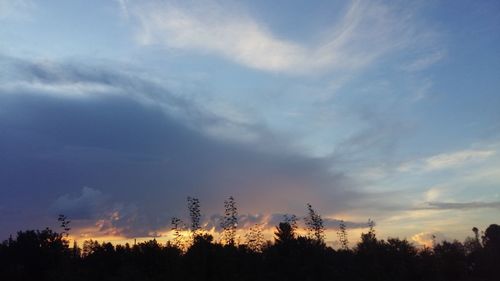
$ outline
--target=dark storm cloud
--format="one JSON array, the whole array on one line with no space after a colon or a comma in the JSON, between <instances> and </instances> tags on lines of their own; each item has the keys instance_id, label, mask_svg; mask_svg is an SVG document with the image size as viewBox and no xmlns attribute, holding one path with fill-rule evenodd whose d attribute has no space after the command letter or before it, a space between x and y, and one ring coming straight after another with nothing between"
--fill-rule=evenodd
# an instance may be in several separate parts
<instances>
[{"instance_id":1,"label":"dark storm cloud","mask_svg":"<svg viewBox=\"0 0 500 281\"><path fill-rule=\"evenodd\" d=\"M201 131L211 128L232 128L239 132L254 135L259 139L266 142L269 149L283 148L282 143L266 128L260 124L249 123L225 118L203 107L204 100L199 101L180 96L171 92L166 85L168 81L157 81L142 73L142 69L131 69L127 66L107 62L107 65L99 64L90 64L80 61L67 61L62 63L44 60L32 61L2 56L0 53L0 64L5 71L3 80L0 76L0 82L6 85L3 90L15 92L31 92L37 94L60 95L69 98L73 97L78 98L81 94L94 98L116 95L129 99L144 105L153 105L186 127Z\"/></svg>"},{"instance_id":2,"label":"dark storm cloud","mask_svg":"<svg viewBox=\"0 0 500 281\"><path fill-rule=\"evenodd\" d=\"M200 129L205 122L230 122L199 109L188 100L172 95L163 87L131 74L90 66L79 67L74 64L36 63L4 58L2 65L10 69L9 79L3 79L0 95L0 186L3 195L0 201L2 209L27 211L30 215L18 218L26 226L41 227L38 223L47 223L39 217L51 217L54 212L65 212L76 220L103 216L111 222L102 229L113 228L122 234L131 237L153 232L169 225L171 216L185 217L186 195L200 197L203 212L208 215L222 212L224 198L230 195L236 196L241 212L274 213L278 211L302 212L306 202L316 202L319 213L330 213L343 208L348 201L361 195L349 189L349 182L344 176L330 172L331 163L323 159L311 158L291 153L284 149L269 149L277 146L267 138L262 138L251 145L225 141L206 136ZM12 223L3 227L2 237L14 232L20 224ZM259 131L261 136L269 136L264 127L253 126L252 130ZM71 89L83 92L84 96L72 97Z\"/></svg>"},{"instance_id":3,"label":"dark storm cloud","mask_svg":"<svg viewBox=\"0 0 500 281\"><path fill-rule=\"evenodd\" d=\"M98 219L102 213L104 207L105 199L102 193L98 190L93 189L88 187L84 187L80 195L74 196L64 195L57 198L51 208L54 214L63 214L75 220L90 219Z\"/></svg>"}]
</instances>

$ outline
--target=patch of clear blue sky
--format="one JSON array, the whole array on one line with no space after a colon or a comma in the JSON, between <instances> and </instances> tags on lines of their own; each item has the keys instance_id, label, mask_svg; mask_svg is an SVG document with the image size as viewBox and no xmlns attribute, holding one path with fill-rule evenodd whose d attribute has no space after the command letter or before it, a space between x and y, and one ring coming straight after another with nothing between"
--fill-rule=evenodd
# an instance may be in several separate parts
<instances>
[{"instance_id":1,"label":"patch of clear blue sky","mask_svg":"<svg viewBox=\"0 0 500 281\"><path fill-rule=\"evenodd\" d=\"M2 38L2 47L12 52L25 52L40 56L45 56L49 58L68 57L73 56L114 58L118 59L126 57L134 48L133 40L130 36L130 28L120 20L121 15L117 11L117 4L113 1L47 1L39 2L35 1L24 11L18 11L23 14L19 16L15 15L2 21L2 27L0 31Z\"/></svg>"}]
</instances>

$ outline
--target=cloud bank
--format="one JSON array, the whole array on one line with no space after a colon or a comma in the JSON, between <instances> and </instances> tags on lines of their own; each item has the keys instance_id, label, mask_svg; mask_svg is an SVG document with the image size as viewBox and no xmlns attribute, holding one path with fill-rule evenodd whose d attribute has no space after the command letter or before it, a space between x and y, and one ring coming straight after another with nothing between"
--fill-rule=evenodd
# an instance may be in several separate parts
<instances>
[{"instance_id":1,"label":"cloud bank","mask_svg":"<svg viewBox=\"0 0 500 281\"><path fill-rule=\"evenodd\" d=\"M222 201L230 195L236 196L243 212L257 213L303 212L305 203L314 202L320 213L331 214L345 207L350 200L360 197L343 174L332 172L329 161L296 154L287 149L267 150L258 146L273 146L262 139L256 143L231 142L205 134L199 122L232 122L211 118L210 114L181 98L169 93L166 89L130 73L73 64L53 62L36 63L10 58L6 64L12 70L0 89L0 118L2 157L0 184L9 190L8 194L17 200L2 200L1 204L13 209L29 204L34 211L50 215L61 212L76 220L89 221L102 218L101 231L108 229L128 237L147 234L164 228L169 224L171 216L184 216L185 197L189 195L200 197L204 214L216 214L222 211ZM91 86L80 86L80 92L74 95L74 84ZM51 212L42 211L47 206L52 206ZM31 194L33 200L24 198L24 194Z\"/></svg>"}]
</instances>

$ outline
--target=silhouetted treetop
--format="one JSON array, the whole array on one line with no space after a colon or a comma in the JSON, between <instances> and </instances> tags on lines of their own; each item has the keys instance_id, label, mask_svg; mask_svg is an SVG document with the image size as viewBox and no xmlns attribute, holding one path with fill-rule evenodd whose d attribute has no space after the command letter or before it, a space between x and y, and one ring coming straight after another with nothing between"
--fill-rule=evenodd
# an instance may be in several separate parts
<instances>
[{"instance_id":1,"label":"silhouetted treetop","mask_svg":"<svg viewBox=\"0 0 500 281\"><path fill-rule=\"evenodd\" d=\"M0 279L9 281L40 280L54 281L65 280L77 281L92 280L112 281L121 280L223 280L265 281L278 280L339 280L456 281L498 281L500 253L500 227L496 224L491 225L484 231L481 244L479 240L479 229L473 228L474 237L470 237L463 243L456 241L436 242L434 248L417 248L406 239L392 238L385 240L376 237L373 220L369 220L367 233L362 233L360 241L353 250L342 245L343 237L339 235L342 250L336 250L322 242L324 231L321 217L308 205L307 228L309 236L298 236L296 218L288 216L274 228L274 243L264 240L262 224L254 225L245 235L244 244L215 242L213 235L202 231L199 219L199 201L190 197L188 204L192 233L190 243L177 244L175 234L173 240L163 244L154 239L139 243L119 245L91 240L84 241L80 250L76 241L70 249L66 223L60 234L49 229L21 231L0 244ZM231 196L225 203L229 227L237 225L231 216L237 216L234 200ZM186 228L180 219L172 218L172 230L180 234ZM343 228L341 220L340 234ZM64 217L60 222L68 220Z\"/></svg>"}]
</instances>

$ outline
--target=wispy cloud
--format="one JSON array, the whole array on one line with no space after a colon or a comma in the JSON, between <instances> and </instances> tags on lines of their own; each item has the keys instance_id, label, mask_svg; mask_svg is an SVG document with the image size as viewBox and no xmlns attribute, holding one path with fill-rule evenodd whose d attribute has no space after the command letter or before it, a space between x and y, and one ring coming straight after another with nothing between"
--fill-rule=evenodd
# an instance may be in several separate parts
<instances>
[{"instance_id":1,"label":"wispy cloud","mask_svg":"<svg viewBox=\"0 0 500 281\"><path fill-rule=\"evenodd\" d=\"M425 169L430 170L434 170L447 168L456 166L464 164L468 162L475 161L479 161L487 158L495 154L495 151L491 150L465 150L452 153L447 153L441 154L425 159Z\"/></svg>"},{"instance_id":2,"label":"wispy cloud","mask_svg":"<svg viewBox=\"0 0 500 281\"><path fill-rule=\"evenodd\" d=\"M422 171L426 172L439 170L457 167L467 164L472 163L476 163L484 160L494 155L497 152L494 150L466 150L458 151L450 153L445 153L439 154L426 158L421 159L414 161L404 163L399 167L399 171L405 172L412 171Z\"/></svg>"},{"instance_id":3,"label":"wispy cloud","mask_svg":"<svg viewBox=\"0 0 500 281\"><path fill-rule=\"evenodd\" d=\"M169 48L194 51L218 55L245 66L266 71L294 73L307 73L311 71L330 69L351 70L365 66L383 54L406 44L411 40L409 18L405 12L396 10L374 2L353 1L345 10L335 25L326 28L327 32L321 31L323 37L318 43L308 44L291 41L276 34L264 23L257 20L239 8L210 1L192 3L156 2L147 4L137 3L130 3L127 8L128 12L138 20L140 28L137 34L140 43L144 45L159 44Z\"/></svg>"},{"instance_id":4,"label":"wispy cloud","mask_svg":"<svg viewBox=\"0 0 500 281\"><path fill-rule=\"evenodd\" d=\"M500 209L500 202L496 201L497 202L463 202L459 203L455 202L429 202L427 208L430 209L446 210L453 209L464 210L482 208L495 208Z\"/></svg>"},{"instance_id":5,"label":"wispy cloud","mask_svg":"<svg viewBox=\"0 0 500 281\"><path fill-rule=\"evenodd\" d=\"M115 0L118 4L120 8L122 14L127 20L129 17L129 13L127 4L127 0Z\"/></svg>"},{"instance_id":6,"label":"wispy cloud","mask_svg":"<svg viewBox=\"0 0 500 281\"><path fill-rule=\"evenodd\" d=\"M415 71L419 71L423 70L440 61L446 56L446 52L443 50L438 50L431 52L428 54L420 57L414 61L403 67L404 70L412 72Z\"/></svg>"}]
</instances>

